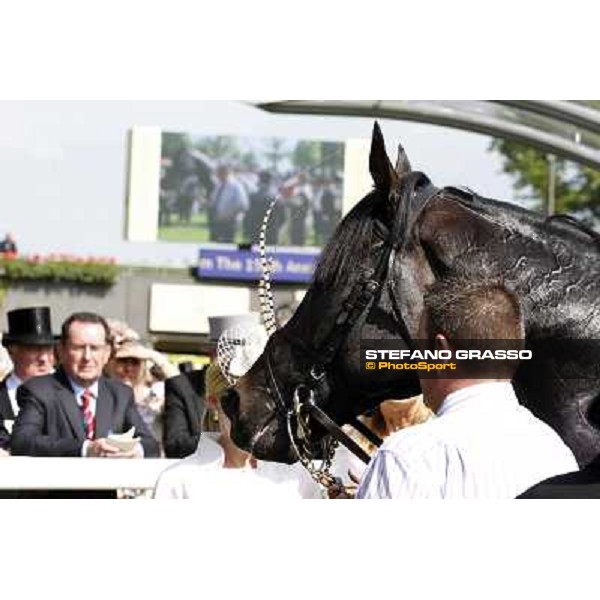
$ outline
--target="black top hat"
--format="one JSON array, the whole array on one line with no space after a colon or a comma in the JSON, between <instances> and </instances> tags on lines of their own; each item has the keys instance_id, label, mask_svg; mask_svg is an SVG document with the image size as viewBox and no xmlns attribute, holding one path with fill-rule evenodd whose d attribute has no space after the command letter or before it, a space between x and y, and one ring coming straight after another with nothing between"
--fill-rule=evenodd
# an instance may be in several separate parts
<instances>
[{"instance_id":1,"label":"black top hat","mask_svg":"<svg viewBox=\"0 0 600 600\"><path fill-rule=\"evenodd\" d=\"M50 307L33 307L13 310L7 313L8 327L8 332L4 334L2 340L5 345L13 343L17 343L29 345L54 345L57 337L52 333L50 313Z\"/></svg>"}]
</instances>

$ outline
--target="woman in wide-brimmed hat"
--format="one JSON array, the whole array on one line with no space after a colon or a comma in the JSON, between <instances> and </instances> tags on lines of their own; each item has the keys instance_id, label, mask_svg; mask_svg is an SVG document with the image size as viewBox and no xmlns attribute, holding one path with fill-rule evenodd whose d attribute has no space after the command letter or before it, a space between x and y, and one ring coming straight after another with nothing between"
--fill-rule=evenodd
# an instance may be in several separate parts
<instances>
[{"instance_id":1,"label":"woman in wide-brimmed hat","mask_svg":"<svg viewBox=\"0 0 600 600\"><path fill-rule=\"evenodd\" d=\"M133 388L136 405L140 414L160 444L162 438L164 403L164 382L160 381L153 383L148 370L154 366L158 366L165 371L166 357L152 349L145 346L139 341L131 339L123 342L115 348L113 355L106 367L107 374L119 380Z\"/></svg>"}]
</instances>

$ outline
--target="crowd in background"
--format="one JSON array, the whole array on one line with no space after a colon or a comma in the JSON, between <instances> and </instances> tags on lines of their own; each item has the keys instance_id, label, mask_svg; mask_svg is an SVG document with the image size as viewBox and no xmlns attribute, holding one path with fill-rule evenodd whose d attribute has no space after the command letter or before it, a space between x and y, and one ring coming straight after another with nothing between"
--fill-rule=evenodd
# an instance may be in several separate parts
<instances>
[{"instance_id":1,"label":"crowd in background","mask_svg":"<svg viewBox=\"0 0 600 600\"><path fill-rule=\"evenodd\" d=\"M577 461L558 434L519 403L511 382L517 362L489 364L484 378L478 364L465 364L456 378L418 373L423 396L382 401L361 420L369 431L384 442L380 446L354 429L348 432L372 459L366 466L340 446L333 457L332 472L339 482L326 488L316 483L302 465L263 462L236 444L222 402L239 396L233 384L251 368L263 350L268 339L231 326L235 319L224 317L210 319L212 341L217 342L210 366L204 370L177 369L164 355L143 344L138 333L122 322L88 312L74 313L63 322L59 336L53 333L49 307L32 307L9 311L0 360L0 454L10 461L10 455L133 459L163 457L183 459L161 472L154 490L154 498L202 498L231 496L280 499L295 498L514 498L550 477L578 471ZM498 338L525 341L523 311L515 294L500 283L453 278L435 282L427 292L418 335L441 349L452 349L455 339L474 339L483 329ZM66 490L58 495L46 493L43 497L95 497L99 495ZM124 490L120 497L137 497L135 490ZM228 359L224 361L223 340L228 340Z\"/></svg>"},{"instance_id":2,"label":"crowd in background","mask_svg":"<svg viewBox=\"0 0 600 600\"><path fill-rule=\"evenodd\" d=\"M295 466L259 461L235 445L230 436L230 423L221 406L221 399L232 387L215 357L207 368L195 369L189 364L172 365L167 356L144 344L139 334L125 322L86 312L72 314L63 324L59 335L52 331L50 307L28 307L7 312L8 331L4 333L0 350L0 453L5 459L11 455L50 456L72 456L104 458L140 458L161 457L185 459L160 475L154 494L155 498L194 498L229 493L236 493L277 498L321 498L327 496L298 462ZM389 401L364 420L382 438L399 428L429 418L430 414L419 398L406 401ZM334 465L350 487L358 480L363 468L341 450ZM125 434L133 424L138 447L112 448L112 436ZM115 497L111 494L68 491L45 493L40 497ZM224 326L218 317L211 320L211 339L218 340ZM376 448L355 431L355 439L372 454ZM137 497L145 495L135 490L120 490L117 497ZM257 348L243 369L247 369L262 349ZM93 398L91 407L86 398L91 390ZM223 318L223 323L230 325L236 320ZM106 414L109 404L114 413ZM81 429L73 433L74 423Z\"/></svg>"},{"instance_id":3,"label":"crowd in background","mask_svg":"<svg viewBox=\"0 0 600 600\"><path fill-rule=\"evenodd\" d=\"M277 198L269 223L267 244L289 246L322 245L327 241L341 218L342 178L340 174L322 169L318 172L294 171L276 174L269 170L244 168L225 163L200 169L192 153L182 150L173 159L163 158L159 223L165 227L172 224L189 225L196 214L205 213L209 241L227 243L240 243L257 244L261 225L266 211L272 199Z\"/></svg>"},{"instance_id":4,"label":"crowd in background","mask_svg":"<svg viewBox=\"0 0 600 600\"><path fill-rule=\"evenodd\" d=\"M12 432L23 404L17 392L19 387L34 377L56 374L65 366L61 361L61 356L66 356L67 346L72 340L64 340L64 331L59 337L52 332L50 311L49 307L32 307L10 311L7 315L9 327L2 340L0 367L0 414L4 436L0 445L5 453L10 451ZM164 381L178 373L178 369L161 353L142 343L139 334L125 323L114 319L103 319L90 313L76 313L76 322L97 324L99 329L106 327L106 334L101 345L106 347L106 359L99 366L102 376L124 383L131 391L136 410L147 427L160 446L160 454L164 455L162 448L162 433L165 398ZM94 356L87 357L82 354L82 362L96 360ZM94 346L90 352L100 351Z\"/></svg>"}]
</instances>

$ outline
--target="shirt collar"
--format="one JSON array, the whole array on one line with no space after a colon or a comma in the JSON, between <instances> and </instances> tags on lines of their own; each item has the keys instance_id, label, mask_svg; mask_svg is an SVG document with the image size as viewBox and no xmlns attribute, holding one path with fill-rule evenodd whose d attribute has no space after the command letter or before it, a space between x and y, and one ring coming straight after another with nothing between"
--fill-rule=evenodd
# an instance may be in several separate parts
<instances>
[{"instance_id":1,"label":"shirt collar","mask_svg":"<svg viewBox=\"0 0 600 600\"><path fill-rule=\"evenodd\" d=\"M22 384L22 381L13 371L6 380L7 391L8 390L12 390L17 388L18 387Z\"/></svg>"},{"instance_id":2,"label":"shirt collar","mask_svg":"<svg viewBox=\"0 0 600 600\"><path fill-rule=\"evenodd\" d=\"M494 406L498 407L498 402L502 402L512 406L518 406L518 401L511 382L494 381L477 384L457 390L446 396L437 414L438 417L442 415L476 405L485 406L487 411L487 406L488 400L494 402Z\"/></svg>"},{"instance_id":3,"label":"shirt collar","mask_svg":"<svg viewBox=\"0 0 600 600\"><path fill-rule=\"evenodd\" d=\"M202 432L195 452L192 456L203 465L210 465L214 467L222 468L225 461L225 452L221 445L218 441L221 434L220 432ZM240 470L245 470L254 471L255 469L250 466L250 462ZM256 460L256 468L260 469L263 462Z\"/></svg>"},{"instance_id":4,"label":"shirt collar","mask_svg":"<svg viewBox=\"0 0 600 600\"><path fill-rule=\"evenodd\" d=\"M67 376L70 384L74 392L75 396L79 399L81 395L86 389L89 390L94 398L98 398L98 379L91 386L87 387L83 387L74 382L71 378Z\"/></svg>"},{"instance_id":5,"label":"shirt collar","mask_svg":"<svg viewBox=\"0 0 600 600\"><path fill-rule=\"evenodd\" d=\"M225 458L225 454L223 449L217 441L221 433L217 432L202 432L195 452L193 456L201 461L202 464L208 464L215 466L222 467Z\"/></svg>"}]
</instances>

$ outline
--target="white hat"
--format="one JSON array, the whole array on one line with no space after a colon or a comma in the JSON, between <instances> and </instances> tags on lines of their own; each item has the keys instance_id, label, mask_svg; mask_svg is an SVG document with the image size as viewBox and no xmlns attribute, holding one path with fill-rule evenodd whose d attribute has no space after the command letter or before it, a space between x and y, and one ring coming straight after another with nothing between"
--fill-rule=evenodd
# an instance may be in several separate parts
<instances>
[{"instance_id":1,"label":"white hat","mask_svg":"<svg viewBox=\"0 0 600 600\"><path fill-rule=\"evenodd\" d=\"M152 354L152 350L144 346L139 342L135 340L123 342L118 348L115 353L115 359L126 358L135 358L143 361L151 358Z\"/></svg>"},{"instance_id":2,"label":"white hat","mask_svg":"<svg viewBox=\"0 0 600 600\"><path fill-rule=\"evenodd\" d=\"M266 345L269 336L262 325L256 325L251 327L234 327L223 332L218 341L217 348L217 359L222 372L231 385L235 385L239 378L246 374L261 355Z\"/></svg>"},{"instance_id":3,"label":"white hat","mask_svg":"<svg viewBox=\"0 0 600 600\"><path fill-rule=\"evenodd\" d=\"M244 314L219 316L212 316L208 318L209 322L209 336L212 341L217 341L225 330L236 328L251 328L260 325L260 314L256 312L245 313Z\"/></svg>"}]
</instances>

